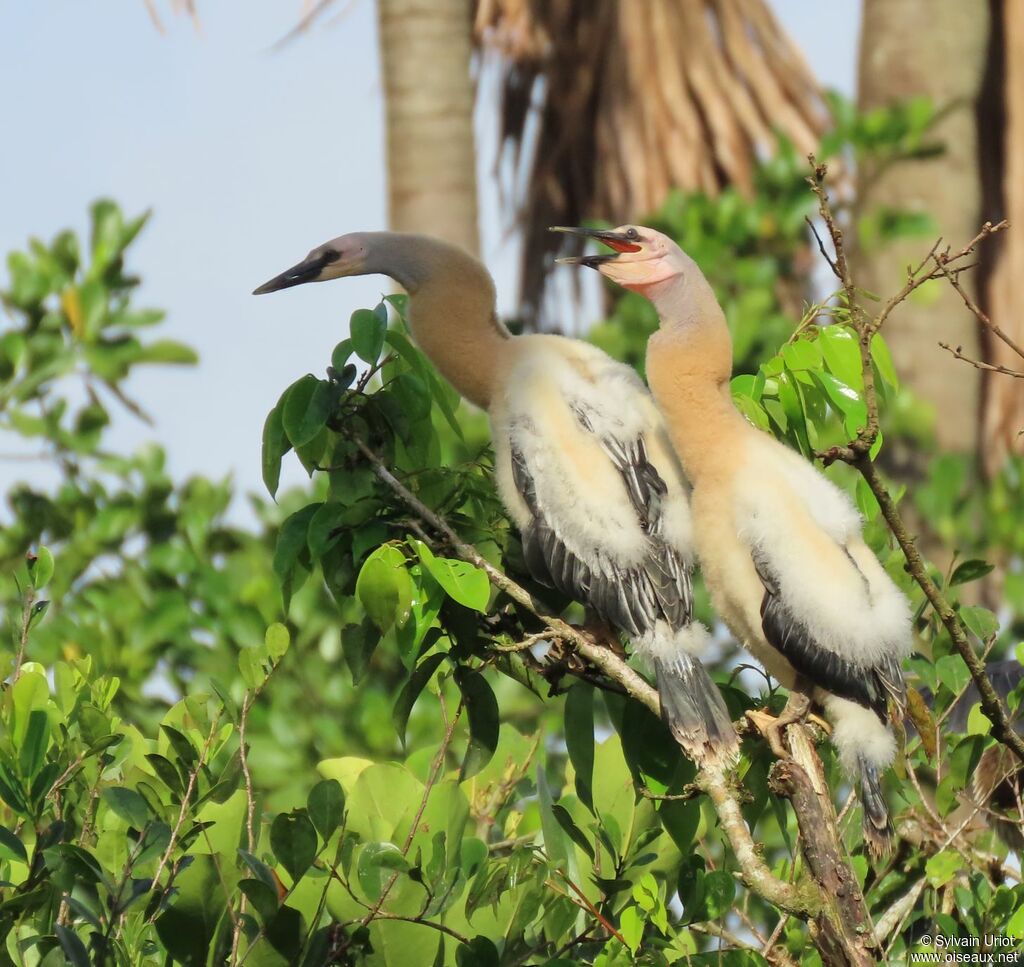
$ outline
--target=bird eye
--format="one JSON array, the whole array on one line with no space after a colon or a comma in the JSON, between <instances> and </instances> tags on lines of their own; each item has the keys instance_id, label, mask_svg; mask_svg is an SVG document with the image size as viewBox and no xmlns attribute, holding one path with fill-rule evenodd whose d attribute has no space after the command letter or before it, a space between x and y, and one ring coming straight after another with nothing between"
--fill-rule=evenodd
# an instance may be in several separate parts
<instances>
[{"instance_id":1,"label":"bird eye","mask_svg":"<svg viewBox=\"0 0 1024 967\"><path fill-rule=\"evenodd\" d=\"M334 250L325 250L322 254L323 261L328 264L336 261L340 258L341 252Z\"/></svg>"},{"instance_id":2,"label":"bird eye","mask_svg":"<svg viewBox=\"0 0 1024 967\"><path fill-rule=\"evenodd\" d=\"M626 235L630 240L636 240L640 237L637 229L632 227L627 230Z\"/></svg>"}]
</instances>

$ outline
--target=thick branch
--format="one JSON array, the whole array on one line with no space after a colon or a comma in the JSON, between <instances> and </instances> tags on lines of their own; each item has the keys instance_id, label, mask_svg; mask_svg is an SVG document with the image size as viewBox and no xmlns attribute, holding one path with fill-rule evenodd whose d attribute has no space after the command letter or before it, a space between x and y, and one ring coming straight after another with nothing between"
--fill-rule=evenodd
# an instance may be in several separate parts
<instances>
[{"instance_id":1,"label":"thick branch","mask_svg":"<svg viewBox=\"0 0 1024 967\"><path fill-rule=\"evenodd\" d=\"M877 962L872 952L873 938L869 916L857 879L845 860L843 847L837 832L837 820L821 762L804 726L796 724L786 730L792 756L781 760L772 767L769 782L771 790L791 801L798 820L801 850L809 872L820 889L824 908L811 925L817 935L816 944L826 963L841 965L870 965Z\"/></svg>"}]
</instances>

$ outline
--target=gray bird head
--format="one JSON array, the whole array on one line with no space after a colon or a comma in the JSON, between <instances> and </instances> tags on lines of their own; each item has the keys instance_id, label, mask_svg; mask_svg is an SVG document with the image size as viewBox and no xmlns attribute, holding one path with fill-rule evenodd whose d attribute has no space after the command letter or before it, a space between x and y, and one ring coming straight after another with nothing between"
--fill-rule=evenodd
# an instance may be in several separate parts
<instances>
[{"instance_id":1,"label":"gray bird head","mask_svg":"<svg viewBox=\"0 0 1024 967\"><path fill-rule=\"evenodd\" d=\"M368 274L367 261L369 250L369 239L365 233L352 233L338 237L315 248L300 262L276 276L254 290L253 294L263 294L306 283L323 281L348 276Z\"/></svg>"}]
</instances>

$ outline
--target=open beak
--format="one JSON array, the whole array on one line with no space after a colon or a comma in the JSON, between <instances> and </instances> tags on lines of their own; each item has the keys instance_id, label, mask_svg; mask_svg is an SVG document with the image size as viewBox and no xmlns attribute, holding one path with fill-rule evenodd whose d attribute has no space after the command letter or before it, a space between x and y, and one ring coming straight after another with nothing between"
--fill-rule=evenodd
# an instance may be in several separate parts
<instances>
[{"instance_id":1,"label":"open beak","mask_svg":"<svg viewBox=\"0 0 1024 967\"><path fill-rule=\"evenodd\" d=\"M622 252L635 252L640 251L641 247L627 237L625 233L608 230L602 230L577 227L553 226L548 231L568 234L585 239L594 239L614 249L611 253L592 255L564 257L555 260L560 264L578 264L597 269L602 264L615 260Z\"/></svg>"},{"instance_id":2,"label":"open beak","mask_svg":"<svg viewBox=\"0 0 1024 967\"><path fill-rule=\"evenodd\" d=\"M328 257L322 254L312 258L308 258L271 279L253 291L254 295L264 294L282 289L317 280L324 267L328 264Z\"/></svg>"}]
</instances>

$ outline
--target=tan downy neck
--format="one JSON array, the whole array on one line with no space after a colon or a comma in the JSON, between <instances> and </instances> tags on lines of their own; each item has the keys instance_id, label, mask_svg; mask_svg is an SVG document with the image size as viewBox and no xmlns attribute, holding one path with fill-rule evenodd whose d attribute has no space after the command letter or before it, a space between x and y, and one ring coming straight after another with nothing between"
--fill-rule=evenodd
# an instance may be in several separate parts
<instances>
[{"instance_id":1,"label":"tan downy neck","mask_svg":"<svg viewBox=\"0 0 1024 967\"><path fill-rule=\"evenodd\" d=\"M719 475L733 464L737 451L750 427L736 409L731 398L732 344L724 315L711 287L694 262L689 262L686 272L671 279L646 288L643 292L659 310L660 329L648 342L646 368L649 385L667 424L671 440L692 483Z\"/></svg>"},{"instance_id":2,"label":"tan downy neck","mask_svg":"<svg viewBox=\"0 0 1024 967\"><path fill-rule=\"evenodd\" d=\"M494 282L482 264L459 248L427 236L388 234L387 263L375 269L396 279L409 294L409 324L415 341L446 379L470 402L486 410L508 367L511 335L496 317Z\"/></svg>"}]
</instances>

